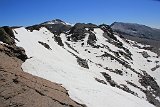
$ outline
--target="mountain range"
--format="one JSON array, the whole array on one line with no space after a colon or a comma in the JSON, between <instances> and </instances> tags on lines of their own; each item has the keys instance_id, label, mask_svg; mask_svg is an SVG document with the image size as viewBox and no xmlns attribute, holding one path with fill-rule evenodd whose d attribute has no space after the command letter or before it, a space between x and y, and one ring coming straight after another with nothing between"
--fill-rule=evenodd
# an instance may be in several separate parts
<instances>
[{"instance_id":1,"label":"mountain range","mask_svg":"<svg viewBox=\"0 0 160 107\"><path fill-rule=\"evenodd\" d=\"M17 106L28 107L26 106L39 107L43 106L48 107L160 107L160 57L159 55L160 47L154 45L154 41L159 44L160 37L159 34L160 30L142 25L128 23L116 22L110 25L104 24L98 25L90 23L76 23L75 25L67 23L59 19L54 20L26 27L11 27L5 26L0 28L0 57L1 61L0 70L1 73L0 78L1 89L0 87L0 106L10 106L12 107ZM37 96L40 101L35 100ZM32 98L28 97L32 95Z\"/></svg>"},{"instance_id":2,"label":"mountain range","mask_svg":"<svg viewBox=\"0 0 160 107\"><path fill-rule=\"evenodd\" d=\"M134 23L129 23L117 22L113 22L115 23L111 24L112 29L118 32L119 32L129 35L142 38L157 40L160 40L160 35L159 37L160 33L160 29L152 28L147 26Z\"/></svg>"}]
</instances>

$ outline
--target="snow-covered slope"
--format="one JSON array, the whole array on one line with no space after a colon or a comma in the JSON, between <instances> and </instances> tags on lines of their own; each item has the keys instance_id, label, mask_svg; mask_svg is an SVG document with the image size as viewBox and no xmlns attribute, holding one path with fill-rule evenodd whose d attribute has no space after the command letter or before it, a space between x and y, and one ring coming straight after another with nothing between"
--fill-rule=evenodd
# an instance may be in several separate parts
<instances>
[{"instance_id":1,"label":"snow-covered slope","mask_svg":"<svg viewBox=\"0 0 160 107\"><path fill-rule=\"evenodd\" d=\"M154 53L148 50L145 50L146 46L137 43L133 41L127 40L121 38L117 35L113 35L111 31L107 27L103 25L104 26L92 27L77 27L82 30L75 30L77 26L73 26L71 30L66 32L59 35L52 33L44 27L40 28L40 30L35 30L31 31L24 28L20 28L14 29L15 36L18 40L15 45L23 47L26 51L26 53L29 58L23 63L22 67L24 71L40 77L44 78L48 80L62 84L69 92L70 97L76 101L83 104L87 105L89 107L150 107L159 106L160 98L160 88L159 90L160 82L160 58Z\"/></svg>"}]
</instances>

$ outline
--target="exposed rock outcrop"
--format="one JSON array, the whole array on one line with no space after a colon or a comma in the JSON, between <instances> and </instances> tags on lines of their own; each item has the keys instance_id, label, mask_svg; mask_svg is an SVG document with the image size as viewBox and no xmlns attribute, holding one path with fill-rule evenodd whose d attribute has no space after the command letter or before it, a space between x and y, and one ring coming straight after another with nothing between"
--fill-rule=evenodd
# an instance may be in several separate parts
<instances>
[{"instance_id":1,"label":"exposed rock outcrop","mask_svg":"<svg viewBox=\"0 0 160 107\"><path fill-rule=\"evenodd\" d=\"M61 33L66 33L66 31L68 31L71 27L71 25L67 25L66 23L59 19L54 19L56 20L49 21L39 24L31 26L26 27L26 29L30 30L32 32L34 30L38 30L42 27L44 27L48 29L48 30L54 34L59 35Z\"/></svg>"},{"instance_id":2,"label":"exposed rock outcrop","mask_svg":"<svg viewBox=\"0 0 160 107\"><path fill-rule=\"evenodd\" d=\"M14 45L15 43L14 38L15 38L14 34L12 30L13 29L7 26L3 26L5 27L0 27L0 41L2 41L2 42L10 45Z\"/></svg>"},{"instance_id":3,"label":"exposed rock outcrop","mask_svg":"<svg viewBox=\"0 0 160 107\"><path fill-rule=\"evenodd\" d=\"M40 41L37 42L42 45L47 49L52 50L48 44Z\"/></svg>"},{"instance_id":4,"label":"exposed rock outcrop","mask_svg":"<svg viewBox=\"0 0 160 107\"><path fill-rule=\"evenodd\" d=\"M79 57L77 57L77 61L78 63L81 67L89 69L89 67L87 62L88 61Z\"/></svg>"},{"instance_id":5,"label":"exposed rock outcrop","mask_svg":"<svg viewBox=\"0 0 160 107\"><path fill-rule=\"evenodd\" d=\"M160 65L157 65L150 70L154 71L159 68L160 68Z\"/></svg>"},{"instance_id":6,"label":"exposed rock outcrop","mask_svg":"<svg viewBox=\"0 0 160 107\"><path fill-rule=\"evenodd\" d=\"M54 35L54 40L59 44L57 45L63 46L64 46L64 45L62 41L60 36L58 35Z\"/></svg>"},{"instance_id":7,"label":"exposed rock outcrop","mask_svg":"<svg viewBox=\"0 0 160 107\"><path fill-rule=\"evenodd\" d=\"M25 55L25 50L21 47L19 47L12 45L0 44L0 52L2 52L6 54L11 57L16 57L21 60L24 61L28 58L26 54Z\"/></svg>"},{"instance_id":8,"label":"exposed rock outcrop","mask_svg":"<svg viewBox=\"0 0 160 107\"><path fill-rule=\"evenodd\" d=\"M144 75L141 75L139 80L140 84L146 88L147 89L142 91L146 94L147 99L149 102L157 107L160 107L160 101L159 101L155 98L158 97L160 98L160 88L154 78L152 77L148 74L147 73L147 72L142 70L143 74Z\"/></svg>"},{"instance_id":9,"label":"exposed rock outcrop","mask_svg":"<svg viewBox=\"0 0 160 107\"><path fill-rule=\"evenodd\" d=\"M97 27L98 26L90 23L86 24L82 23L78 23L76 24L71 28L69 33L73 35L71 35L71 40L75 41L76 43L76 41L84 39L86 35L86 33L90 33L91 32L89 30L92 30L94 30L92 29ZM87 28L88 28L88 30L84 29Z\"/></svg>"},{"instance_id":10,"label":"exposed rock outcrop","mask_svg":"<svg viewBox=\"0 0 160 107\"><path fill-rule=\"evenodd\" d=\"M104 24L100 25L99 24L99 28L101 28L104 32L104 37L108 36L114 40L117 41L117 39L113 34L112 28L108 25Z\"/></svg>"},{"instance_id":11,"label":"exposed rock outcrop","mask_svg":"<svg viewBox=\"0 0 160 107\"><path fill-rule=\"evenodd\" d=\"M148 54L148 53L144 51L142 52L141 53L144 58L147 58L151 56L149 55Z\"/></svg>"},{"instance_id":12,"label":"exposed rock outcrop","mask_svg":"<svg viewBox=\"0 0 160 107\"><path fill-rule=\"evenodd\" d=\"M32 32L34 30L40 30L41 27L45 27L41 25L32 25L34 26L29 26L25 28L29 30Z\"/></svg>"},{"instance_id":13,"label":"exposed rock outcrop","mask_svg":"<svg viewBox=\"0 0 160 107\"><path fill-rule=\"evenodd\" d=\"M95 42L96 44L97 39L94 33L90 33L88 38L87 43L88 44L94 47Z\"/></svg>"},{"instance_id":14,"label":"exposed rock outcrop","mask_svg":"<svg viewBox=\"0 0 160 107\"><path fill-rule=\"evenodd\" d=\"M101 73L109 84L113 87L116 87L117 85L117 83L113 80L112 79L110 75L105 72L101 72Z\"/></svg>"}]
</instances>

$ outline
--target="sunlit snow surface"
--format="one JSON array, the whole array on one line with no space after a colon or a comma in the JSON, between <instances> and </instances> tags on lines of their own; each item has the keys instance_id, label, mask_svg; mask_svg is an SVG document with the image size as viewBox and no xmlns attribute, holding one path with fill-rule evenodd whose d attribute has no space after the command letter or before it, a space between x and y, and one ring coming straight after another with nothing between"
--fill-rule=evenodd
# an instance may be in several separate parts
<instances>
[{"instance_id":1,"label":"sunlit snow surface","mask_svg":"<svg viewBox=\"0 0 160 107\"><path fill-rule=\"evenodd\" d=\"M44 78L53 82L59 83L67 89L71 98L76 101L83 104L87 105L89 107L155 107L147 102L145 94L138 89L134 87L127 84L125 80L131 81L139 86L139 87L144 88L138 81L138 77L131 70L127 69L117 62L113 61L109 58L103 60L95 56L99 56L103 54L101 50L105 51L111 54L114 54L105 49L95 49L90 46L86 44L82 47L80 42L75 42L67 41L65 34L61 34L61 37L64 44L64 48L60 46L53 40L54 34L50 33L46 28L42 28L38 31L34 30L32 33L24 28L18 28L14 30L16 31L15 36L20 42L16 41L17 45L23 47L26 51L27 56L31 59L27 59L23 64L22 67L24 71L40 77ZM133 55L133 61L128 61L133 68L139 72L141 72L140 69L145 71L156 79L157 82L160 86L160 68L153 72L150 70L157 65L153 63L149 64L143 57L139 52L145 51L143 49L139 49L125 42L120 38L116 36L124 45L124 46L130 50ZM138 97L135 96L119 89L111 86L109 84L105 85L100 83L95 80L96 77L102 80L106 80L105 79L100 72L106 72L111 76L113 80L119 84L124 84L128 86L131 90L135 91L138 95ZM107 40L102 35L103 31L98 28L94 30L97 38L97 44L101 45L101 43L107 45L111 49L115 51L122 50L115 46L105 41ZM69 51L73 53L84 59L88 59L89 69L86 69L79 66L75 57L71 53L67 52ZM101 64L105 67L108 67L114 69L118 69L123 70L129 73L122 76L116 74L108 71L96 65L96 63ZM152 57L148 58L153 61L160 61L160 59L156 58L156 54L152 52L148 51L147 52ZM52 50L48 50L37 42L40 41L48 44ZM80 53L77 53L69 48L64 42L67 42L75 49ZM84 49L88 49L92 53L87 53ZM85 37L84 42L89 37Z\"/></svg>"}]
</instances>

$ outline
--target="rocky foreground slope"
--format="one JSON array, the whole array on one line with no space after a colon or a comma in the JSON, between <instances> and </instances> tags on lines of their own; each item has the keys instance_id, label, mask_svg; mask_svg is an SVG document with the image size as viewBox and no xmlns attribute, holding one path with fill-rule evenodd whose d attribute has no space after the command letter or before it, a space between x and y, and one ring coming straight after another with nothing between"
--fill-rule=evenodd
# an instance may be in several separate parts
<instances>
[{"instance_id":1,"label":"rocky foreground slope","mask_svg":"<svg viewBox=\"0 0 160 107\"><path fill-rule=\"evenodd\" d=\"M60 85L38 77L27 73L22 70L21 66L22 64L27 58L23 49L16 46L6 45L8 44L1 43L0 46L0 107L85 107L85 105L83 105L79 104L71 99L68 94L67 90Z\"/></svg>"},{"instance_id":2,"label":"rocky foreground slope","mask_svg":"<svg viewBox=\"0 0 160 107\"><path fill-rule=\"evenodd\" d=\"M55 82L60 84L68 90L68 95L74 100L79 103L73 102L79 106L84 106L79 104L84 104L89 107L118 107L160 107L160 71L160 59L157 53L152 52L150 45L143 45L134 41L124 38L122 34L114 34L110 26L103 24L101 25L78 23L73 26L64 22L60 20L53 20L40 24L32 26L26 27L27 28L21 27L12 29L14 35L10 40L14 40L13 45L19 46L24 48L27 56L19 57L25 61L21 66L24 71L36 76ZM15 50L16 56L21 55ZM8 44L3 38L1 41ZM45 91L39 92L43 95Z\"/></svg>"}]
</instances>

